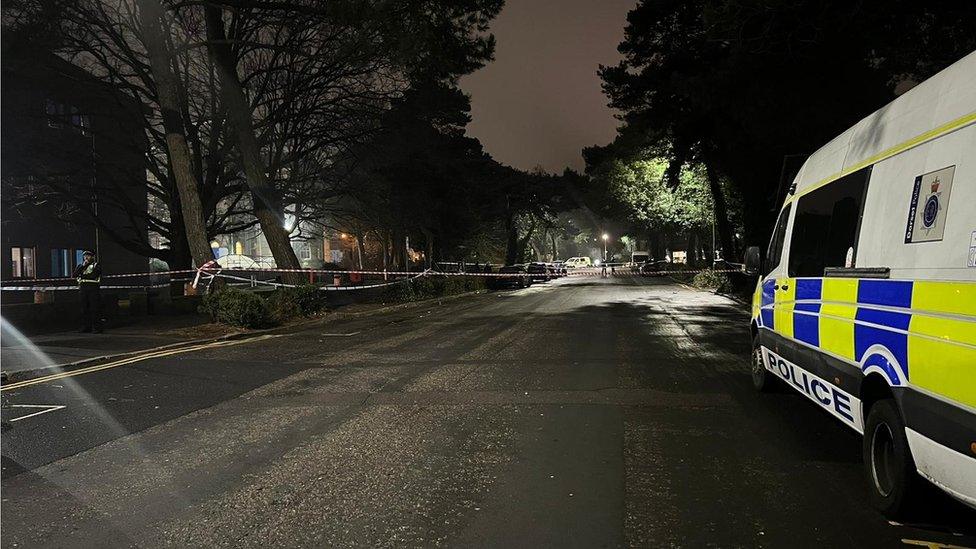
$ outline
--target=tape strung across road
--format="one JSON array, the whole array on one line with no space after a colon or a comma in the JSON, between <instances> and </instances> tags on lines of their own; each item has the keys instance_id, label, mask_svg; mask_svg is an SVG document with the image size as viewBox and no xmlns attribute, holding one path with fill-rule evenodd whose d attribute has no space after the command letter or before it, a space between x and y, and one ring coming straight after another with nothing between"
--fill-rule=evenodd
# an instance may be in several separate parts
<instances>
[{"instance_id":1,"label":"tape strung across road","mask_svg":"<svg viewBox=\"0 0 976 549\"><path fill-rule=\"evenodd\" d=\"M324 291L344 291L369 289L393 285L424 276L437 276L503 278L509 279L546 277L550 278L592 276L666 276L678 274L692 275L707 271L718 273L742 273L743 269L673 269L644 272L634 272L624 264L608 264L609 268L606 273L602 267L585 267L568 270L564 273L443 272L430 269L421 272L413 271L334 270L318 269L283 269L273 268L241 269L205 266L199 269L103 275L103 278L115 278L152 277L158 281L160 277L193 274L210 278L219 277L255 285L259 284L277 287L295 287L294 284L248 278L247 275L265 274L272 275L288 274L325 275L393 276L408 277L380 283L349 285L323 285L318 288ZM77 290L76 280L69 278L49 278L45 279L30 279L31 285L23 285L24 280L17 280L18 286L1 286L1 291L54 291ZM185 282L191 279L177 278L169 281L149 284L103 285L102 289L155 289L164 288L175 282ZM61 283L61 285L39 285L42 283ZM620 266L622 273L614 271ZM3 281L4 285L15 281Z\"/></svg>"},{"instance_id":2,"label":"tape strung across road","mask_svg":"<svg viewBox=\"0 0 976 549\"><path fill-rule=\"evenodd\" d=\"M151 359L158 358L212 348L219 348L264 340L282 336L278 334L265 334L249 338L218 341L178 348L149 352L135 356L110 362L52 374L8 384L0 387L0 392L5 392L37 384L44 383L113 368Z\"/></svg>"},{"instance_id":3,"label":"tape strung across road","mask_svg":"<svg viewBox=\"0 0 976 549\"><path fill-rule=\"evenodd\" d=\"M391 286L410 281L421 277L430 274L430 271L425 271L421 273L413 273L416 275L411 277L383 283L364 285L336 286L322 286L318 288L321 291L330 291L359 290ZM257 284L262 284L282 288L293 288L298 286L292 284L288 284L269 281L260 281L226 274L218 273L213 276L227 279Z\"/></svg>"},{"instance_id":4,"label":"tape strung across road","mask_svg":"<svg viewBox=\"0 0 976 549\"><path fill-rule=\"evenodd\" d=\"M77 290L79 286L44 286L33 285L29 286L3 286L0 290L7 291L52 291ZM171 284L155 284L151 285L100 285L100 289L156 289L168 287Z\"/></svg>"}]
</instances>

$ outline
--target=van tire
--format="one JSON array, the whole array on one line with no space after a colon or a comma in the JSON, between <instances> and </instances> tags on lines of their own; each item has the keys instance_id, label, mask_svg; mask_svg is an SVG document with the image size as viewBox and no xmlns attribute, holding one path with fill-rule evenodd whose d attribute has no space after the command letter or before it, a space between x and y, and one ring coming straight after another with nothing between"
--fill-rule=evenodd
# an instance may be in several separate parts
<instances>
[{"instance_id":1,"label":"van tire","mask_svg":"<svg viewBox=\"0 0 976 549\"><path fill-rule=\"evenodd\" d=\"M862 446L864 463L872 504L887 517L896 518L904 516L910 509L910 505L917 500L922 485L905 433L905 426L894 400L889 397L875 402L871 407L867 417Z\"/></svg>"},{"instance_id":2,"label":"van tire","mask_svg":"<svg viewBox=\"0 0 976 549\"><path fill-rule=\"evenodd\" d=\"M765 366L758 335L752 339L752 349L750 366L752 383L754 388L758 391L763 392L770 392L774 390L778 384L778 380Z\"/></svg>"}]
</instances>

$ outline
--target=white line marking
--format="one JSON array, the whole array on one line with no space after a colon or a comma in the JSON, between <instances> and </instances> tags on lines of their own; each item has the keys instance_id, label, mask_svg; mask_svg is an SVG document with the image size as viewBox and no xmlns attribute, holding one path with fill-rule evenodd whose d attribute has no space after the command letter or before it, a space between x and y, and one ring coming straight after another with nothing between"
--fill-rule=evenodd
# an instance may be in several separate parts
<instances>
[{"instance_id":1,"label":"white line marking","mask_svg":"<svg viewBox=\"0 0 976 549\"><path fill-rule=\"evenodd\" d=\"M11 423L43 414L51 412L65 408L67 406L61 405L40 405L18 404L14 404L9 407L32 408L45 408L45 409L26 415L15 418L10 420Z\"/></svg>"},{"instance_id":2,"label":"white line marking","mask_svg":"<svg viewBox=\"0 0 976 549\"><path fill-rule=\"evenodd\" d=\"M319 334L326 337L348 337L357 335L361 333L360 331L356 331L358 332L346 333L331 333Z\"/></svg>"}]
</instances>

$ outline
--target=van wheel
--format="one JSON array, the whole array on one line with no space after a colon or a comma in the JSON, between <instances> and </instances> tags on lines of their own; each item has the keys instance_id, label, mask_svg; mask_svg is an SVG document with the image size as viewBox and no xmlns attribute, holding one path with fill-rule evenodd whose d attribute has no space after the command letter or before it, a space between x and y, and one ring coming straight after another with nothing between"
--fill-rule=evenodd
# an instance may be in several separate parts
<instances>
[{"instance_id":1,"label":"van wheel","mask_svg":"<svg viewBox=\"0 0 976 549\"><path fill-rule=\"evenodd\" d=\"M758 334L752 342L751 372L752 382L755 389L761 392L769 392L773 390L777 384L777 380L773 374L766 369L761 347L759 343Z\"/></svg>"},{"instance_id":2,"label":"van wheel","mask_svg":"<svg viewBox=\"0 0 976 549\"><path fill-rule=\"evenodd\" d=\"M921 484L905 433L905 427L894 401L890 398L877 401L871 406L865 427L863 442L863 457L869 484L871 500L875 507L888 517L893 518L904 515L909 509L909 504L917 498Z\"/></svg>"}]
</instances>

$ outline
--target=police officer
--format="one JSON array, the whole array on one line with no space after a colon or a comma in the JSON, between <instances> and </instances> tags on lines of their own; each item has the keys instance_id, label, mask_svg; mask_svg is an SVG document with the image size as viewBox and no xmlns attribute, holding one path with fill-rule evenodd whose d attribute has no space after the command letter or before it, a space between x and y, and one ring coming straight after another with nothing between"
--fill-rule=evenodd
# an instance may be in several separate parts
<instances>
[{"instance_id":1,"label":"police officer","mask_svg":"<svg viewBox=\"0 0 976 549\"><path fill-rule=\"evenodd\" d=\"M81 332L86 333L91 332L102 333L102 315L100 289L101 268L96 259L94 252L88 250L83 253L84 262L75 269L74 275L79 285L82 304L82 310L84 326Z\"/></svg>"}]
</instances>

